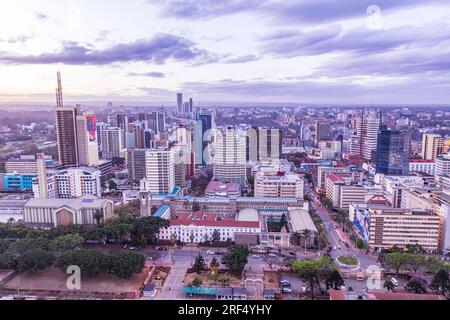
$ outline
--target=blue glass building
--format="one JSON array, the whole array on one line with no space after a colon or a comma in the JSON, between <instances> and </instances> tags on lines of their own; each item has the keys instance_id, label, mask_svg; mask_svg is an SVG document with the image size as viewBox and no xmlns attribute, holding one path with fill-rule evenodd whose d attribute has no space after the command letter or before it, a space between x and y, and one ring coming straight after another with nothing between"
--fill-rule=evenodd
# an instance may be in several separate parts
<instances>
[{"instance_id":1,"label":"blue glass building","mask_svg":"<svg viewBox=\"0 0 450 320\"><path fill-rule=\"evenodd\" d=\"M405 130L394 130L388 129L386 125L381 125L378 136L376 162L376 173L379 173L387 175L409 175L409 132Z\"/></svg>"}]
</instances>

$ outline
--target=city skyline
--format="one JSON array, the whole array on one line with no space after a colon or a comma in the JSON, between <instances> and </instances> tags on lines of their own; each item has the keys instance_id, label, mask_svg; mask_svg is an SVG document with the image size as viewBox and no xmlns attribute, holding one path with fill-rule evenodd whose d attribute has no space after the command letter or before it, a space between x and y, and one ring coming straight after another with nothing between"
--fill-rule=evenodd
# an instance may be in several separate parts
<instances>
[{"instance_id":1,"label":"city skyline","mask_svg":"<svg viewBox=\"0 0 450 320\"><path fill-rule=\"evenodd\" d=\"M448 46L450 31L450 6L437 1L349 1L344 4L337 1L190 1L133 1L125 3L117 1L61 1L50 5L49 1L22 1L6 2L0 14L0 88L0 103L54 103L55 71L62 71L65 100L67 104L114 101L120 103L176 103L176 92L182 92L199 103L218 102L365 104L447 104L449 99Z\"/></svg>"}]
</instances>

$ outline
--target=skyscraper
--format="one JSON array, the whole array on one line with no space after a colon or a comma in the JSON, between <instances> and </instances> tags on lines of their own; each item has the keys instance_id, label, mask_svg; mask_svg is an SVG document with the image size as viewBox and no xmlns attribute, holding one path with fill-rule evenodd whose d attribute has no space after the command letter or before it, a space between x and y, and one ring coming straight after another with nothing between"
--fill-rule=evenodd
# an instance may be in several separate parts
<instances>
[{"instance_id":1,"label":"skyscraper","mask_svg":"<svg viewBox=\"0 0 450 320\"><path fill-rule=\"evenodd\" d=\"M444 139L441 135L437 134L429 134L427 133L423 135L422 142L422 150L421 154L423 159L428 160L436 160L437 157L443 153Z\"/></svg>"},{"instance_id":2,"label":"skyscraper","mask_svg":"<svg viewBox=\"0 0 450 320\"><path fill-rule=\"evenodd\" d=\"M156 111L152 111L148 116L148 121L149 129L153 130L156 134L160 133L165 132L166 119L166 115L164 112Z\"/></svg>"},{"instance_id":3,"label":"skyscraper","mask_svg":"<svg viewBox=\"0 0 450 320\"><path fill-rule=\"evenodd\" d=\"M107 128L101 130L102 141L102 145L101 149L103 158L109 158L120 157L123 147L124 149L123 138L123 129L119 128Z\"/></svg>"},{"instance_id":4,"label":"skyscraper","mask_svg":"<svg viewBox=\"0 0 450 320\"><path fill-rule=\"evenodd\" d=\"M146 173L145 169L146 159L146 150L144 149L130 149L129 151L128 149L127 162L127 166L129 174L129 179L137 181L139 181L144 178Z\"/></svg>"},{"instance_id":5,"label":"skyscraper","mask_svg":"<svg viewBox=\"0 0 450 320\"><path fill-rule=\"evenodd\" d=\"M376 172L388 175L407 175L409 172L409 132L405 130L389 130L386 125L381 125L378 136L376 163Z\"/></svg>"},{"instance_id":6,"label":"skyscraper","mask_svg":"<svg viewBox=\"0 0 450 320\"><path fill-rule=\"evenodd\" d=\"M97 130L96 119L95 115L93 111L88 111L76 116L78 117L76 119L77 128L77 138L78 160L78 165L85 166L96 166L99 164L98 147Z\"/></svg>"},{"instance_id":7,"label":"skyscraper","mask_svg":"<svg viewBox=\"0 0 450 320\"><path fill-rule=\"evenodd\" d=\"M278 129L273 129L257 127L247 129L246 156L247 161L270 161L275 159L279 159L282 153L282 130Z\"/></svg>"},{"instance_id":8,"label":"skyscraper","mask_svg":"<svg viewBox=\"0 0 450 320\"><path fill-rule=\"evenodd\" d=\"M207 159L205 159L205 151L208 146L210 142L210 138L209 136L212 129L214 129L214 119L212 113L197 113L197 119L195 123L194 137L195 151L195 166L203 166L203 167L207 165Z\"/></svg>"},{"instance_id":9,"label":"skyscraper","mask_svg":"<svg viewBox=\"0 0 450 320\"><path fill-rule=\"evenodd\" d=\"M362 118L359 121L357 127L357 134L359 138L360 148L360 155L366 160L372 160L374 152L377 150L377 146L378 132L380 128L380 119L372 114L366 115L363 114Z\"/></svg>"},{"instance_id":10,"label":"skyscraper","mask_svg":"<svg viewBox=\"0 0 450 320\"><path fill-rule=\"evenodd\" d=\"M182 114L183 112L183 93L177 93L177 111L178 115Z\"/></svg>"},{"instance_id":11,"label":"skyscraper","mask_svg":"<svg viewBox=\"0 0 450 320\"><path fill-rule=\"evenodd\" d=\"M218 133L216 142L214 140L214 178L222 182L226 183L228 182L237 183L244 185L246 181L246 143L245 134L229 128L222 132Z\"/></svg>"},{"instance_id":12,"label":"skyscraper","mask_svg":"<svg viewBox=\"0 0 450 320\"><path fill-rule=\"evenodd\" d=\"M175 187L175 180L174 153L172 149L165 149L163 150L146 150L145 159L146 178L141 181L141 189L154 193L163 194L172 193Z\"/></svg>"},{"instance_id":13,"label":"skyscraper","mask_svg":"<svg viewBox=\"0 0 450 320\"><path fill-rule=\"evenodd\" d=\"M37 162L37 169L39 185L39 197L43 199L47 199L48 197L47 173L45 159L45 154L41 153L36 154Z\"/></svg>"},{"instance_id":14,"label":"skyscraper","mask_svg":"<svg viewBox=\"0 0 450 320\"><path fill-rule=\"evenodd\" d=\"M322 121L316 121L316 126L315 141L315 145L317 145L319 141L326 140L332 140L331 132L331 128L329 123Z\"/></svg>"}]
</instances>

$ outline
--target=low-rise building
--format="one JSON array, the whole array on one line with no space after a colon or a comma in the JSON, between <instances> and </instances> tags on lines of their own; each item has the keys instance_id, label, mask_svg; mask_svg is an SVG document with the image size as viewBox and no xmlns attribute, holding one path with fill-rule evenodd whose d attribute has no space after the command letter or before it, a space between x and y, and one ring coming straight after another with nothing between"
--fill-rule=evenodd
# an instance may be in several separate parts
<instances>
[{"instance_id":1,"label":"low-rise building","mask_svg":"<svg viewBox=\"0 0 450 320\"><path fill-rule=\"evenodd\" d=\"M55 227L72 224L77 225L93 225L98 223L95 216L96 212L101 212L103 215L102 221L110 220L114 215L114 207L113 202L105 199L101 199L91 195L86 195L79 198L73 199L37 199L39 198L30 199L24 206L24 220L25 224L34 227Z\"/></svg>"},{"instance_id":2,"label":"low-rise building","mask_svg":"<svg viewBox=\"0 0 450 320\"><path fill-rule=\"evenodd\" d=\"M211 181L208 185L206 189L205 194L207 197L225 197L232 196L234 197L241 196L241 185L236 183L223 183L219 181Z\"/></svg>"},{"instance_id":3,"label":"low-rise building","mask_svg":"<svg viewBox=\"0 0 450 320\"><path fill-rule=\"evenodd\" d=\"M304 193L304 181L298 174L281 172L265 171L261 171L257 173L255 178L254 187L255 197L291 197L296 198L303 199Z\"/></svg>"}]
</instances>

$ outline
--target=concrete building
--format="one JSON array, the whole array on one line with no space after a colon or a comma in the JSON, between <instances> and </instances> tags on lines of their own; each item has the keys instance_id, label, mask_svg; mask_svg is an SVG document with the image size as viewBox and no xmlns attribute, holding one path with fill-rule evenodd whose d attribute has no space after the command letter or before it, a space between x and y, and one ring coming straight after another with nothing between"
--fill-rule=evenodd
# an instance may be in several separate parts
<instances>
[{"instance_id":1,"label":"concrete building","mask_svg":"<svg viewBox=\"0 0 450 320\"><path fill-rule=\"evenodd\" d=\"M378 132L380 125L380 119L373 115L363 115L362 119L358 119L357 128L357 135L359 139L360 152L358 153L366 160L372 160L373 156L377 149Z\"/></svg>"},{"instance_id":2,"label":"concrete building","mask_svg":"<svg viewBox=\"0 0 450 320\"><path fill-rule=\"evenodd\" d=\"M450 154L444 154L440 156L434 161L436 161L436 165L435 172L436 177L445 176L450 176Z\"/></svg>"},{"instance_id":3,"label":"concrete building","mask_svg":"<svg viewBox=\"0 0 450 320\"><path fill-rule=\"evenodd\" d=\"M241 196L241 186L240 184L232 183L223 183L219 181L211 181L208 185L205 191L205 195L208 197L234 197Z\"/></svg>"},{"instance_id":4,"label":"concrete building","mask_svg":"<svg viewBox=\"0 0 450 320\"><path fill-rule=\"evenodd\" d=\"M427 160L436 160L436 159L443 151L444 142L444 138L441 135L437 134L433 134L425 133L422 138L422 148L421 153L422 159Z\"/></svg>"},{"instance_id":5,"label":"concrete building","mask_svg":"<svg viewBox=\"0 0 450 320\"><path fill-rule=\"evenodd\" d=\"M334 207L340 210L347 211L349 210L349 205L352 203L364 203L365 199L366 193L364 186L356 184L353 184L353 178L350 173L346 175L342 174L336 174L332 173L327 175L326 192L326 196L332 203Z\"/></svg>"},{"instance_id":6,"label":"concrete building","mask_svg":"<svg viewBox=\"0 0 450 320\"><path fill-rule=\"evenodd\" d=\"M152 193L164 194L168 194L172 193L175 187L175 162L173 149L166 149L162 150L146 150L145 158L146 178L141 181L141 190L145 190Z\"/></svg>"},{"instance_id":7,"label":"concrete building","mask_svg":"<svg viewBox=\"0 0 450 320\"><path fill-rule=\"evenodd\" d=\"M214 143L214 158L213 162L214 166L214 178L222 182L230 182L237 183L244 185L246 181L246 139L244 134L227 127L227 129L223 132L219 132Z\"/></svg>"},{"instance_id":8,"label":"concrete building","mask_svg":"<svg viewBox=\"0 0 450 320\"><path fill-rule=\"evenodd\" d=\"M432 213L422 209L402 209L392 208L385 206L361 204L352 204L349 213L349 218L353 225L355 231L359 237L373 249L377 250L390 248L395 245L400 248L404 248L409 244L418 244L428 251L436 251L439 247L440 219L438 215Z\"/></svg>"},{"instance_id":9,"label":"concrete building","mask_svg":"<svg viewBox=\"0 0 450 320\"><path fill-rule=\"evenodd\" d=\"M78 156L77 133L77 128L76 121L78 113L77 107L66 107L60 106L56 108L56 131L57 139L58 155L59 161L62 165L67 166L78 166Z\"/></svg>"},{"instance_id":10,"label":"concrete building","mask_svg":"<svg viewBox=\"0 0 450 320\"><path fill-rule=\"evenodd\" d=\"M97 166L99 163L99 149L97 135L96 119L95 115L93 111L88 111L76 116L76 123L78 158L78 166Z\"/></svg>"},{"instance_id":11,"label":"concrete building","mask_svg":"<svg viewBox=\"0 0 450 320\"><path fill-rule=\"evenodd\" d=\"M260 161L270 161L280 159L282 152L282 131L279 129L273 129L258 127L254 127L247 130L246 145L246 160L255 162Z\"/></svg>"},{"instance_id":12,"label":"concrete building","mask_svg":"<svg viewBox=\"0 0 450 320\"><path fill-rule=\"evenodd\" d=\"M110 158L120 157L123 155L124 143L123 138L124 140L124 133L123 129L119 128L115 128L109 127L111 128L101 129L101 138L102 142L101 146L102 156L104 158L112 159Z\"/></svg>"},{"instance_id":13,"label":"concrete building","mask_svg":"<svg viewBox=\"0 0 450 320\"><path fill-rule=\"evenodd\" d=\"M435 160L412 159L411 159L409 161L409 172L423 172L434 176L435 174L436 163Z\"/></svg>"},{"instance_id":14,"label":"concrete building","mask_svg":"<svg viewBox=\"0 0 450 320\"><path fill-rule=\"evenodd\" d=\"M97 224L95 215L98 210L103 213L103 221L111 219L114 215L114 207L113 202L105 199L101 199L91 195L87 195L82 197L74 199L30 199L24 206L24 223L29 226L36 227L55 227L73 224L76 225L92 225Z\"/></svg>"},{"instance_id":15,"label":"concrete building","mask_svg":"<svg viewBox=\"0 0 450 320\"><path fill-rule=\"evenodd\" d=\"M304 193L304 180L297 174L289 172L278 172L262 170L256 174L254 184L254 193L255 197L282 197L287 198L292 197L294 198L303 199Z\"/></svg>"},{"instance_id":16,"label":"concrete building","mask_svg":"<svg viewBox=\"0 0 450 320\"><path fill-rule=\"evenodd\" d=\"M146 149L129 149L127 152L127 164L129 179L133 180L138 181L146 177Z\"/></svg>"}]
</instances>

